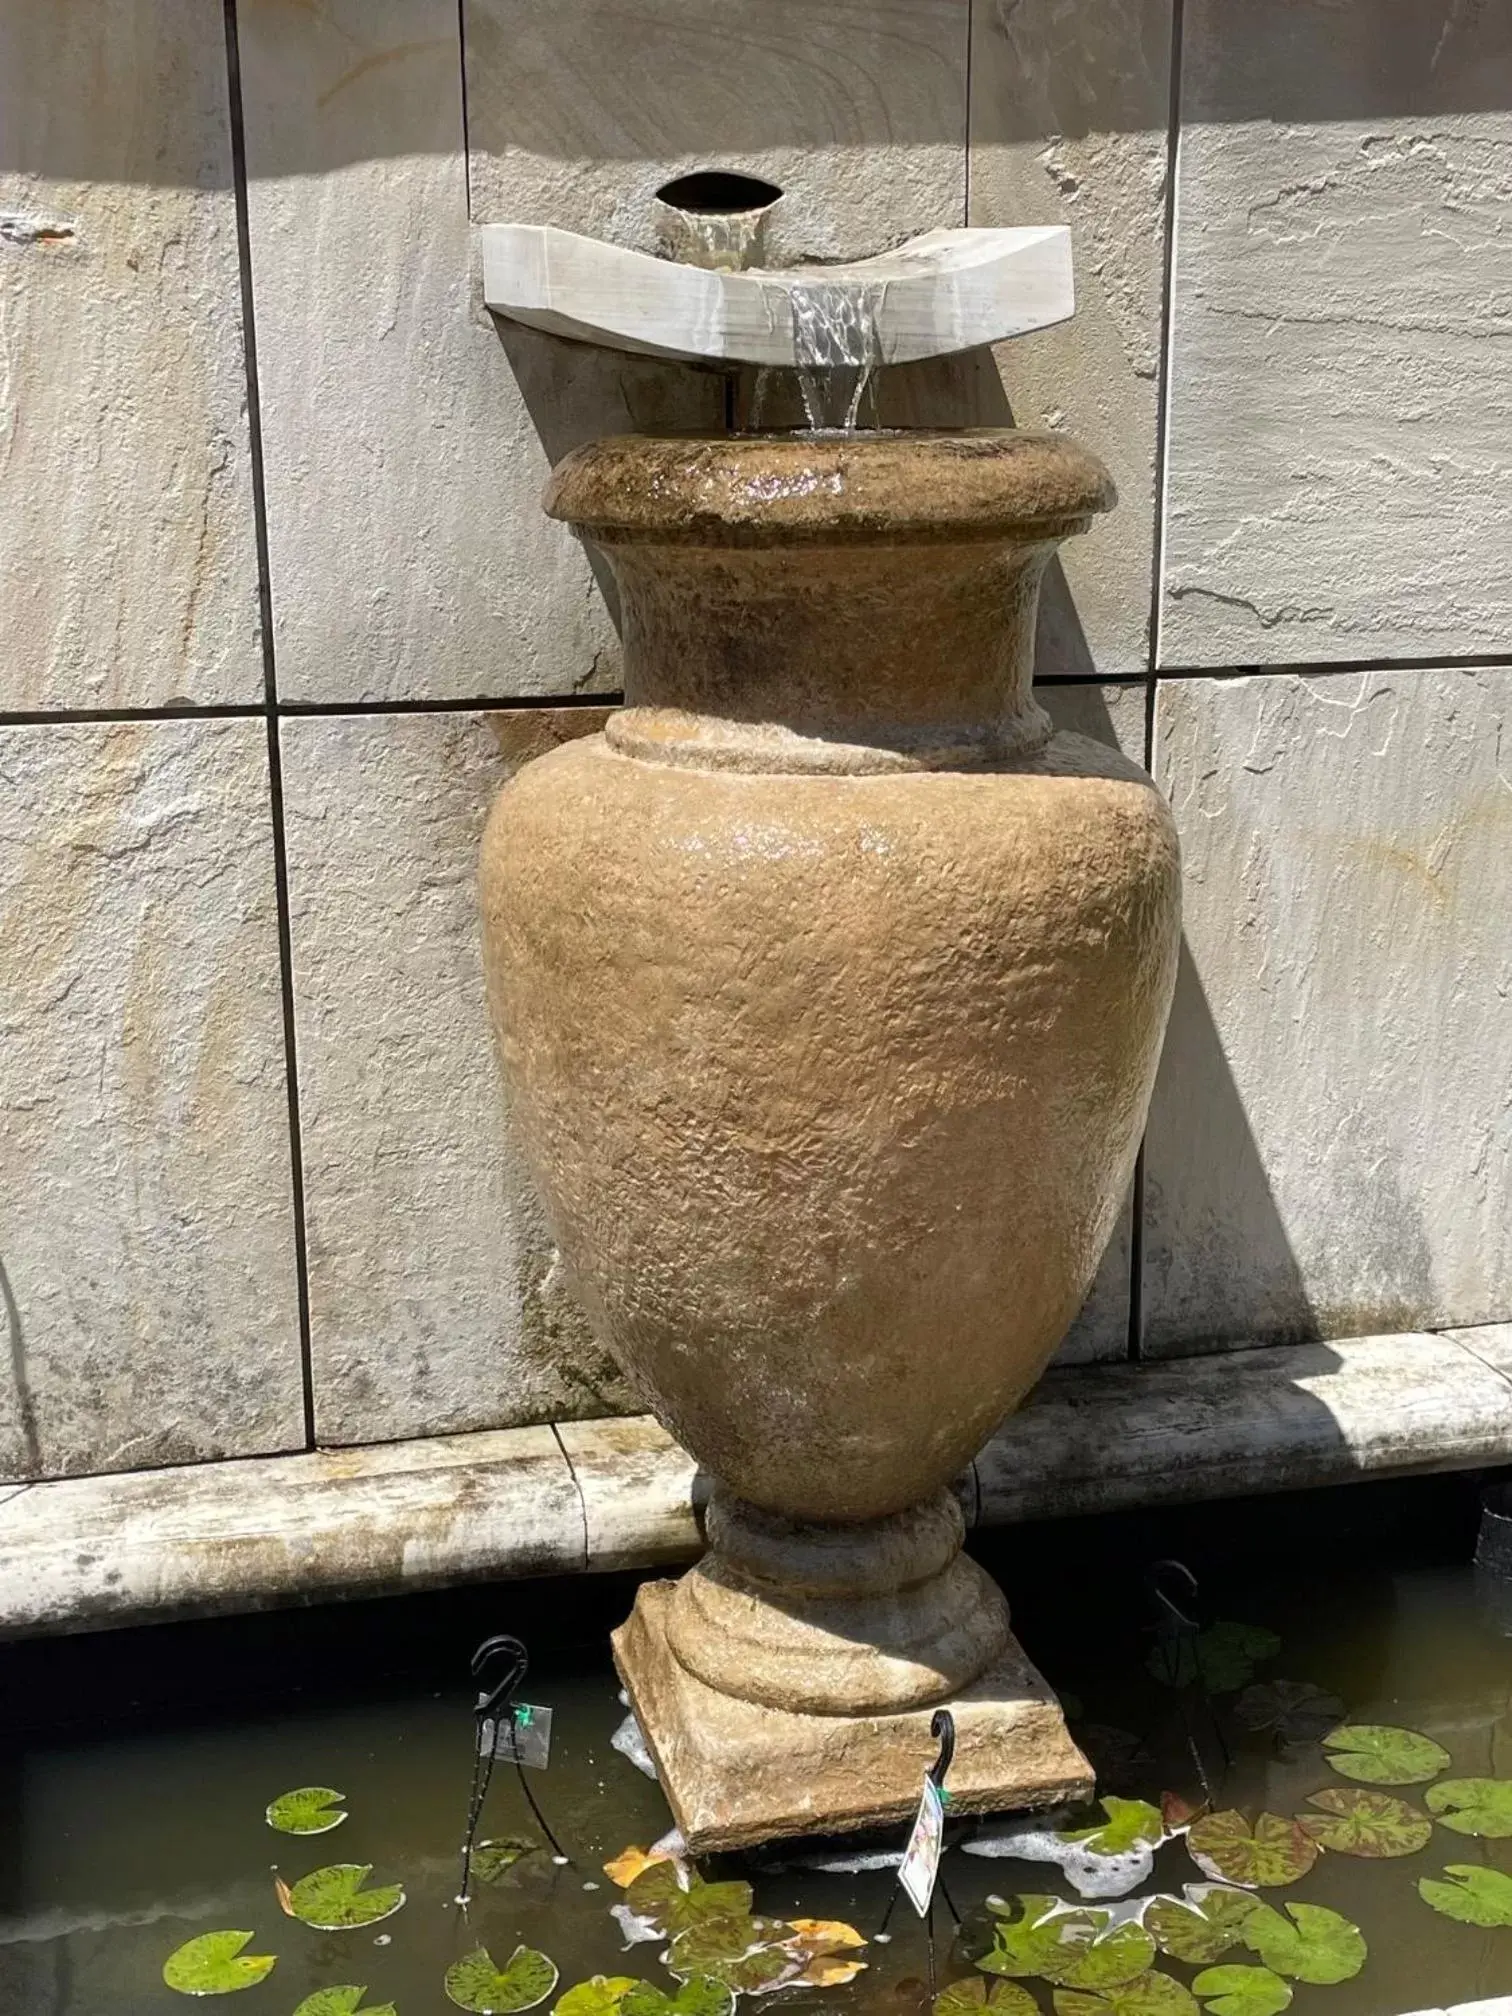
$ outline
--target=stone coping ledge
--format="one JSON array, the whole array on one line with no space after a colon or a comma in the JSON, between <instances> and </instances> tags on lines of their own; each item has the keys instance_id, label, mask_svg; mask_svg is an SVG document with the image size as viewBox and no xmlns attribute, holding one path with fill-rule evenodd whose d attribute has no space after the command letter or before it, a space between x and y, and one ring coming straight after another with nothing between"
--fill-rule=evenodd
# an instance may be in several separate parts
<instances>
[{"instance_id":1,"label":"stone coping ledge","mask_svg":"<svg viewBox=\"0 0 1512 2016\"><path fill-rule=\"evenodd\" d=\"M702 1484L689 1457L648 1417L631 1417L0 1487L0 1636L14 1637L380 1595L468 1581L678 1564L698 1551ZM1407 1333L1291 1348L1252 1348L1181 1360L1055 1370L988 1444L959 1485L970 1523L988 1525L1512 1462L1512 1323L1435 1334Z\"/></svg>"}]
</instances>

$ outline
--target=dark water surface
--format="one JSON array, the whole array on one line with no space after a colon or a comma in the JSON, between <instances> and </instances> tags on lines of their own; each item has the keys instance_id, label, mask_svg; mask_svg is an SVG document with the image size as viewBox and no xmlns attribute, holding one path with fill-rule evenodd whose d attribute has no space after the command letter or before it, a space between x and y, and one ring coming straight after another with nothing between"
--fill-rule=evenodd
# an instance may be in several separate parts
<instances>
[{"instance_id":1,"label":"dark water surface","mask_svg":"<svg viewBox=\"0 0 1512 2016\"><path fill-rule=\"evenodd\" d=\"M566 1987L596 1972L638 1975L672 1989L652 1944L624 1951L602 1862L630 1842L650 1843L671 1824L657 1788L609 1746L622 1713L604 1639L634 1592L628 1577L480 1589L226 1623L168 1627L0 1649L0 2011L5 2016L172 2016L198 2005L250 2016L287 2016L317 1987L360 1982L404 2016L444 2016L444 1968L481 1940L501 1963L520 1941L551 1954ZM1204 1615L1270 1627L1283 1643L1256 1679L1310 1682L1341 1697L1350 1720L1401 1724L1434 1736L1452 1755L1452 1776L1512 1776L1512 1594L1503 1605L1470 1568L1477 1492L1456 1478L984 1535L976 1551L1007 1588L1023 1641L1087 1723L1125 1731L1143 1751L1104 1786L1130 1796L1201 1795L1196 1751L1221 1805L1294 1815L1315 1790L1342 1785L1314 1741L1291 1745L1236 1724L1228 1697L1179 1696L1152 1679L1148 1563L1175 1554L1198 1573ZM1430 1845L1412 1857L1375 1863L1327 1853L1299 1883L1264 1898L1330 1905L1364 1930L1370 1957L1353 1982L1295 1988L1297 2016L1392 2016L1512 1993L1512 1929L1481 1930L1439 1917L1418 1898L1417 1881L1457 1862L1512 1870L1512 1842L1467 1838L1436 1826ZM465 1922L454 1903L470 1766L471 1646L494 1630L518 1632L536 1655L525 1695L556 1714L551 1769L531 1780L573 1866L529 1856L498 1887L480 1888ZM929 1962L925 1931L905 1905L853 1984L744 2001L741 2010L918 2016ZM375 1882L404 1882L408 1905L375 1929L320 1935L280 1913L271 1883L334 1861L372 1863ZM869 1935L883 1920L889 1875L839 1876L726 1857L708 1873L748 1875L762 1913L846 1919ZM268 1979L232 1998L190 2004L162 1984L163 1959L198 1931L253 1928L252 1952L279 1956ZM1074 1895L1053 1866L970 1858L953 1847L944 1878L969 1927L989 1892ZM270 1831L263 1810L280 1791L312 1782L341 1788L351 1818L334 1833L301 1840ZM511 1772L497 1771L482 1833L536 1832ZM1179 1838L1161 1847L1147 1892L1203 1880ZM939 1980L970 1971L942 1906L937 1916ZM1050 1988L1029 1983L1042 2011L1055 2008ZM1187 1984L1196 1970L1158 1963Z\"/></svg>"}]
</instances>

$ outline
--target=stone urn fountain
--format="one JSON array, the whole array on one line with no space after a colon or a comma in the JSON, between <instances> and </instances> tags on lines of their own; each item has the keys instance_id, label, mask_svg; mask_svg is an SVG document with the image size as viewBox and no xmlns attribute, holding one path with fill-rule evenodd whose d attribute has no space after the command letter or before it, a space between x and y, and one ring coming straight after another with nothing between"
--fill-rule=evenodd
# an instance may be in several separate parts
<instances>
[{"instance_id":1,"label":"stone urn fountain","mask_svg":"<svg viewBox=\"0 0 1512 2016\"><path fill-rule=\"evenodd\" d=\"M554 472L545 504L606 554L622 592L626 706L597 734L531 763L499 794L482 847L481 886L491 1001L519 1131L583 1308L650 1408L708 1472L707 1554L681 1581L644 1584L614 1653L679 1825L693 1851L901 1819L916 1804L936 1706L955 1712L954 1809L1049 1805L1092 1788L1052 1694L1012 1638L1004 1597L967 1555L953 1479L1039 1376L1085 1295L1130 1179L1172 992L1178 930L1177 844L1167 807L1144 772L1110 748L1053 729L1029 691L1038 580L1057 543L1114 502L1102 466L1065 436L995 430L949 434L606 439L574 452Z\"/></svg>"}]
</instances>

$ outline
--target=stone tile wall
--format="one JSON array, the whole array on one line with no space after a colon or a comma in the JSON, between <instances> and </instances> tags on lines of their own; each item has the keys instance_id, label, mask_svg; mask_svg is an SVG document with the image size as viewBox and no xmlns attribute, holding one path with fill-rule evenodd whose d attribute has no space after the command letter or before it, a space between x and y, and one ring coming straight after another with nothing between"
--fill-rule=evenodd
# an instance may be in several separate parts
<instances>
[{"instance_id":1,"label":"stone tile wall","mask_svg":"<svg viewBox=\"0 0 1512 2016\"><path fill-rule=\"evenodd\" d=\"M645 246L660 182L696 166L744 168L784 187L772 244L779 259L850 257L942 224L1067 221L1076 239L1076 321L987 355L891 374L878 413L890 424L1028 423L1070 428L1108 460L1124 501L1051 577L1040 631L1041 690L1059 720L1149 760L1174 802L1186 854L1186 954L1139 1183L1065 1355L1087 1362L1512 1318L1512 932L1512 390L1512 15L1445 0L657 0L241 0L0 1L0 1472L5 1481L618 1413L634 1404L572 1306L510 1141L482 1005L471 862L489 797L512 766L599 719L619 680L614 611L586 553L536 508L548 465L575 442L624 427L717 427L755 388L494 323L478 307L472 223L543 218Z\"/></svg>"}]
</instances>

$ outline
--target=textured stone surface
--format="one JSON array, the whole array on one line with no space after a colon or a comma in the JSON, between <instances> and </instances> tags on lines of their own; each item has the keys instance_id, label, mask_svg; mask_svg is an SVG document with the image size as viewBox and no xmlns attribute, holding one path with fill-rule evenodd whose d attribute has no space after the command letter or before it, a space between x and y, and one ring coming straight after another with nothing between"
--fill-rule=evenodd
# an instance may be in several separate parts
<instances>
[{"instance_id":1,"label":"textured stone surface","mask_svg":"<svg viewBox=\"0 0 1512 2016\"><path fill-rule=\"evenodd\" d=\"M261 720L0 727L0 1136L1 1292L7 1346L0 1360L0 1477L143 1467L288 1448L304 1441L287 1104L265 738Z\"/></svg>"},{"instance_id":2,"label":"textured stone surface","mask_svg":"<svg viewBox=\"0 0 1512 2016\"><path fill-rule=\"evenodd\" d=\"M323 1442L344 1443L606 1413L628 1399L567 1294L529 1183L512 1158L480 967L475 880L478 840L494 793L515 765L561 736L597 727L599 709L486 714L462 712L293 718L283 721L284 778L317 1432Z\"/></svg>"},{"instance_id":3,"label":"textured stone surface","mask_svg":"<svg viewBox=\"0 0 1512 2016\"><path fill-rule=\"evenodd\" d=\"M962 222L965 209L967 0L712 0L655 0L631 11L618 0L466 0L469 132L474 212L482 220L550 223L654 251L660 242L654 192L673 176L710 168L755 174L786 192L766 224L766 257L775 265L877 253L917 232Z\"/></svg>"},{"instance_id":4,"label":"textured stone surface","mask_svg":"<svg viewBox=\"0 0 1512 2016\"><path fill-rule=\"evenodd\" d=\"M1123 0L1116 6L1089 5L1083 0L981 0L972 10L970 221L971 225L1068 224L1073 232L1077 305L1073 321L997 348L1002 387L1020 424L1066 427L1103 459L1116 481L1121 507L1063 556L1064 580L1052 583L1041 610L1038 663L1044 672L1116 676L1143 673L1150 657L1158 375L1160 360L1172 0Z\"/></svg>"},{"instance_id":5,"label":"textured stone surface","mask_svg":"<svg viewBox=\"0 0 1512 2016\"><path fill-rule=\"evenodd\" d=\"M1512 524L1512 285L1504 228L1512 187L1512 17L1506 8L1433 0L1293 0L1284 8L1190 0L1186 9L1172 365L1162 663L1196 667L1502 651L1512 633L1512 577L1493 561Z\"/></svg>"},{"instance_id":6,"label":"textured stone surface","mask_svg":"<svg viewBox=\"0 0 1512 2016\"><path fill-rule=\"evenodd\" d=\"M1512 1132L1508 1126L1512 1060L1512 849L1512 764L1507 747L1512 671L1409 671L1161 682L1157 773L1172 801L1183 841L1186 950L1147 1135L1144 1348L1159 1354L1247 1339L1278 1340L1501 1321L1512 1307Z\"/></svg>"},{"instance_id":7,"label":"textured stone surface","mask_svg":"<svg viewBox=\"0 0 1512 2016\"><path fill-rule=\"evenodd\" d=\"M81 1479L34 1487L0 1507L0 1636L246 1611L324 1599L382 1595L468 1580L569 1571L583 1567L581 1506L566 1462L549 1426L469 1436L98 1479Z\"/></svg>"},{"instance_id":8,"label":"textured stone surface","mask_svg":"<svg viewBox=\"0 0 1512 2016\"><path fill-rule=\"evenodd\" d=\"M333 0L319 8L265 0L242 10L241 37L271 567L280 692L292 699L454 698L611 690L618 682L615 631L581 547L538 509L549 464L579 440L636 426L714 424L721 392L713 377L515 331L506 342L482 306L469 233L457 0Z\"/></svg>"},{"instance_id":9,"label":"textured stone surface","mask_svg":"<svg viewBox=\"0 0 1512 2016\"><path fill-rule=\"evenodd\" d=\"M104 8L9 5L0 28L0 625L6 654L0 704L13 709L89 708L258 699L262 685L222 11L199 0L116 0Z\"/></svg>"}]
</instances>

